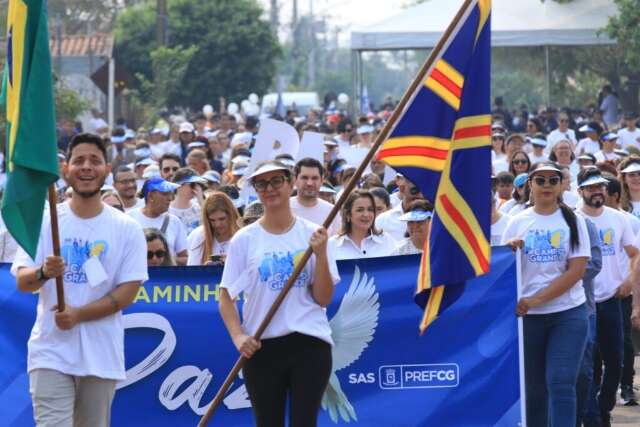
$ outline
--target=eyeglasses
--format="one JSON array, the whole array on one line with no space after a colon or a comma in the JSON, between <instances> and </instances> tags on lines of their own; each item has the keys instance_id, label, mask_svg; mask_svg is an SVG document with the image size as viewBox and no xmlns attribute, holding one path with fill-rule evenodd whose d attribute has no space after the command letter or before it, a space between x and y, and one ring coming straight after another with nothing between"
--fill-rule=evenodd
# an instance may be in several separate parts
<instances>
[{"instance_id":1,"label":"eyeglasses","mask_svg":"<svg viewBox=\"0 0 640 427\"><path fill-rule=\"evenodd\" d=\"M262 192L266 190L269 185L274 189L278 189L282 187L282 186L286 180L285 176L280 175L274 177L269 180L263 180L253 181L253 185L256 191Z\"/></svg>"},{"instance_id":2,"label":"eyeglasses","mask_svg":"<svg viewBox=\"0 0 640 427\"><path fill-rule=\"evenodd\" d=\"M547 178L541 176L537 176L532 178L533 182L535 182L535 184L539 186L543 186L548 182L551 186L555 186L559 184L561 182L561 178L557 176L555 176Z\"/></svg>"},{"instance_id":3,"label":"eyeglasses","mask_svg":"<svg viewBox=\"0 0 640 427\"><path fill-rule=\"evenodd\" d=\"M147 259L150 260L154 258L154 256L157 258L163 258L167 255L166 251L162 250L157 250L155 251L148 251L147 254Z\"/></svg>"},{"instance_id":4,"label":"eyeglasses","mask_svg":"<svg viewBox=\"0 0 640 427\"><path fill-rule=\"evenodd\" d=\"M134 184L136 183L136 179L134 178L130 178L132 179L127 179L117 180L116 183L124 184L126 185L130 184Z\"/></svg>"},{"instance_id":5,"label":"eyeglasses","mask_svg":"<svg viewBox=\"0 0 640 427\"><path fill-rule=\"evenodd\" d=\"M515 166L516 165L522 164L523 165L528 163L528 161L523 159L515 159L517 160L512 160L512 162Z\"/></svg>"},{"instance_id":6,"label":"eyeglasses","mask_svg":"<svg viewBox=\"0 0 640 427\"><path fill-rule=\"evenodd\" d=\"M175 172L180 168L178 167L163 167L162 170L164 173Z\"/></svg>"},{"instance_id":7,"label":"eyeglasses","mask_svg":"<svg viewBox=\"0 0 640 427\"><path fill-rule=\"evenodd\" d=\"M626 177L631 178L636 178L640 177L640 172L629 172L625 174Z\"/></svg>"},{"instance_id":8,"label":"eyeglasses","mask_svg":"<svg viewBox=\"0 0 640 427\"><path fill-rule=\"evenodd\" d=\"M561 123L566 123L570 121L567 119L559 119L560 124Z\"/></svg>"}]
</instances>

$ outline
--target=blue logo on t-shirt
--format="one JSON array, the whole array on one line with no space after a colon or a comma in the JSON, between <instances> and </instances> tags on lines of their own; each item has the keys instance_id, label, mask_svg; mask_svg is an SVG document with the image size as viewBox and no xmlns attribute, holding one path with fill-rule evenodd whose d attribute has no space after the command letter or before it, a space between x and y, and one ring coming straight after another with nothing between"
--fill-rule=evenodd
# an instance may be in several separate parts
<instances>
[{"instance_id":1,"label":"blue logo on t-shirt","mask_svg":"<svg viewBox=\"0 0 640 427\"><path fill-rule=\"evenodd\" d=\"M272 290L281 290L293 272L295 264L303 254L302 250L294 252L270 252L265 254L258 268L261 282L266 282L268 287ZM297 280L295 286L300 287L305 286L307 279L307 274L304 270Z\"/></svg>"},{"instance_id":2,"label":"blue logo on t-shirt","mask_svg":"<svg viewBox=\"0 0 640 427\"><path fill-rule=\"evenodd\" d=\"M102 261L108 251L109 247L107 242L103 240L93 242L85 241L82 239L74 238L72 239L66 239L61 247L61 255L64 259L66 267L65 272L63 277L65 282L78 284L81 283L87 283L87 278L83 268L84 263L92 256L98 257Z\"/></svg>"},{"instance_id":3,"label":"blue logo on t-shirt","mask_svg":"<svg viewBox=\"0 0 640 427\"><path fill-rule=\"evenodd\" d=\"M614 242L615 240L615 232L612 228L605 229L599 229L599 243L601 250L602 256L614 256L616 253Z\"/></svg>"},{"instance_id":4,"label":"blue logo on t-shirt","mask_svg":"<svg viewBox=\"0 0 640 427\"><path fill-rule=\"evenodd\" d=\"M563 247L566 232L563 230L556 230L554 231L537 229L539 230L529 230L524 240L524 252L529 262L536 263L547 263L560 261L564 258L566 251Z\"/></svg>"}]
</instances>

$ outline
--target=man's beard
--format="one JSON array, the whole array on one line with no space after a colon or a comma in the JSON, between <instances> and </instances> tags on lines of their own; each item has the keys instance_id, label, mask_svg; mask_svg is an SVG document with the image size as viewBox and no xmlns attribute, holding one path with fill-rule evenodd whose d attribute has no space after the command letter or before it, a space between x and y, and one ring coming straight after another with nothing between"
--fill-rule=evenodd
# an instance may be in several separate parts
<instances>
[{"instance_id":1,"label":"man's beard","mask_svg":"<svg viewBox=\"0 0 640 427\"><path fill-rule=\"evenodd\" d=\"M603 206L604 204L604 196L602 195L592 195L591 197L587 198L583 198L584 202L587 206L595 208L599 208ZM593 199L597 197L600 199L596 200Z\"/></svg>"},{"instance_id":2,"label":"man's beard","mask_svg":"<svg viewBox=\"0 0 640 427\"><path fill-rule=\"evenodd\" d=\"M103 186L106 179L106 175L105 177L103 177L100 183L95 190L91 191L78 191L72 184L71 186L73 190L74 194L76 194L82 198L88 199L91 198L100 193L101 189Z\"/></svg>"}]
</instances>

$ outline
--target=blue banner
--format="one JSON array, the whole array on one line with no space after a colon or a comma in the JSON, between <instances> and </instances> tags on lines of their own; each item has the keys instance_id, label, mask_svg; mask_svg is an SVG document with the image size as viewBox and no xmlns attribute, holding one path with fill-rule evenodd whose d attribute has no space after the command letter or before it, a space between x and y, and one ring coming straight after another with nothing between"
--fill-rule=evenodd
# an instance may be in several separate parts
<instances>
[{"instance_id":1,"label":"blue banner","mask_svg":"<svg viewBox=\"0 0 640 427\"><path fill-rule=\"evenodd\" d=\"M421 310L412 302L420 256L393 257L339 262L341 279L328 315L337 344L334 348L334 369L319 418L321 426L348 425L365 426L517 426L520 420L519 372L516 305L516 272L514 255L504 247L492 252L491 273L466 283L463 295L430 326L422 338L417 334ZM125 311L125 339L127 380L119 384L112 410L112 426L195 426L238 356L218 313L217 300L221 269L204 267L150 269L150 279L139 292L136 303ZM26 369L27 340L35 318L36 296L18 292L7 264L0 267L0 390L1 426L33 426L33 420ZM252 415L243 380L237 378L211 422L211 426L253 426Z\"/></svg>"}]
</instances>

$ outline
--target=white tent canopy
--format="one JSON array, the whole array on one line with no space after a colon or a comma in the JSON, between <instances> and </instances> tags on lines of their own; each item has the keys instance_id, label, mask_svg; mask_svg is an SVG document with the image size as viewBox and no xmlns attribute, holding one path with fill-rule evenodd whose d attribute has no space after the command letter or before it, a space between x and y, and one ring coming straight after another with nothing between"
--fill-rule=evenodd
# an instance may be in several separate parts
<instances>
[{"instance_id":1,"label":"white tent canopy","mask_svg":"<svg viewBox=\"0 0 640 427\"><path fill-rule=\"evenodd\" d=\"M610 44L615 43L604 34L599 35L598 31L606 25L610 16L616 14L617 10L613 0L577 0L563 5L551 0L507 0L492 0L492 46L564 46ZM400 13L377 24L351 32L351 49L360 51L378 50L422 49L434 47L462 4L463 0L429 0L424 3L408 8Z\"/></svg>"}]
</instances>

